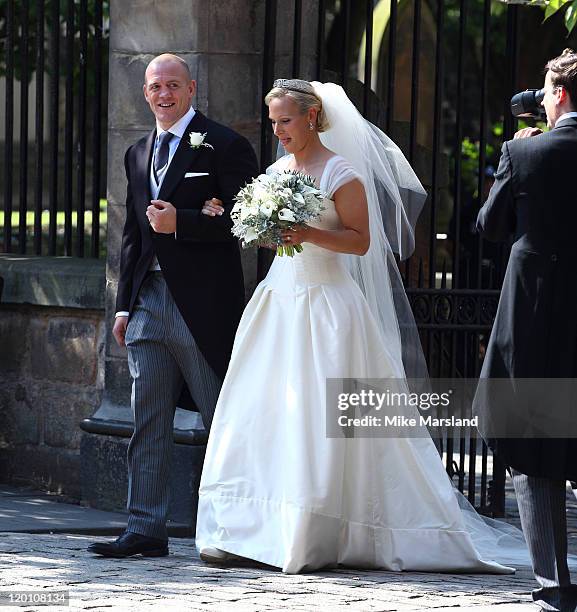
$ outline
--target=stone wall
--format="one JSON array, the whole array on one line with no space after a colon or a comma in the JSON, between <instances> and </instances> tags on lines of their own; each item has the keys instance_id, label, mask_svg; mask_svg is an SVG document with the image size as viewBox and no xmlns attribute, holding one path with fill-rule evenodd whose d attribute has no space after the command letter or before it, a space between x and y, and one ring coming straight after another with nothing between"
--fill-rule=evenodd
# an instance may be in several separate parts
<instances>
[{"instance_id":1,"label":"stone wall","mask_svg":"<svg viewBox=\"0 0 577 612\"><path fill-rule=\"evenodd\" d=\"M30 485L76 499L80 499L80 421L93 413L100 403L103 384L102 366L104 346L104 262L63 258L8 256L3 254L0 258L0 275L4 280L4 289L0 303L0 482Z\"/></svg>"}]
</instances>

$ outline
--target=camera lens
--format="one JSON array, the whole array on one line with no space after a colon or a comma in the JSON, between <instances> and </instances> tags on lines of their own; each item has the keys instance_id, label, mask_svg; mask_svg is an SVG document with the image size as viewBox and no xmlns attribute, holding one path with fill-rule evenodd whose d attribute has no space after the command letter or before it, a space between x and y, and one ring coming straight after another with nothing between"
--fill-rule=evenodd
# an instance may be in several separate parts
<instances>
[{"instance_id":1,"label":"camera lens","mask_svg":"<svg viewBox=\"0 0 577 612\"><path fill-rule=\"evenodd\" d=\"M511 100L511 108L512 114L516 117L527 117L541 119L544 115L544 111L541 105L545 93L544 89L528 89L513 96Z\"/></svg>"},{"instance_id":2,"label":"camera lens","mask_svg":"<svg viewBox=\"0 0 577 612\"><path fill-rule=\"evenodd\" d=\"M539 105L540 106L542 101L543 101L545 93L545 89L544 88L535 92L535 100L538 106Z\"/></svg>"}]
</instances>

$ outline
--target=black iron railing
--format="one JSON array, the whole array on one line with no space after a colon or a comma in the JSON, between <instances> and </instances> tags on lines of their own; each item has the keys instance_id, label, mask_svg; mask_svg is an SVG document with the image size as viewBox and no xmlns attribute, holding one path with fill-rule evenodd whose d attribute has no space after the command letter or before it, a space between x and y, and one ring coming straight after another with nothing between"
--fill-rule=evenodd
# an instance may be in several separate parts
<instances>
[{"instance_id":1,"label":"black iron railing","mask_svg":"<svg viewBox=\"0 0 577 612\"><path fill-rule=\"evenodd\" d=\"M2 195L2 252L9 253L98 257L104 246L101 242L101 218L105 193L105 143L107 72L108 0L4 0L0 17L1 47L0 66L5 87Z\"/></svg>"}]
</instances>

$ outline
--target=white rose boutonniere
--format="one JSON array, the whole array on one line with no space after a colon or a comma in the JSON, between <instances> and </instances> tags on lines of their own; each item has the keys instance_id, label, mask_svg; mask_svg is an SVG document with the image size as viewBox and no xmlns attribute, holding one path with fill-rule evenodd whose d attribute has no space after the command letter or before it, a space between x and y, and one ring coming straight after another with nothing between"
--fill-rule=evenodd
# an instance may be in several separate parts
<instances>
[{"instance_id":1,"label":"white rose boutonniere","mask_svg":"<svg viewBox=\"0 0 577 612\"><path fill-rule=\"evenodd\" d=\"M189 143L192 149L197 149L201 147L207 147L205 148L215 149L211 144L204 142L207 133L191 132L189 135Z\"/></svg>"}]
</instances>

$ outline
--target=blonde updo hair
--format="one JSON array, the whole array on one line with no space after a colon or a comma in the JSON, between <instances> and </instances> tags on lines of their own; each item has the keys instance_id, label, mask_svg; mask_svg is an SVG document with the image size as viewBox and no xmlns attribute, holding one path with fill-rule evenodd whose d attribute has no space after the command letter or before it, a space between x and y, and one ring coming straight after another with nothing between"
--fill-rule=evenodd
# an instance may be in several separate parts
<instances>
[{"instance_id":1,"label":"blonde updo hair","mask_svg":"<svg viewBox=\"0 0 577 612\"><path fill-rule=\"evenodd\" d=\"M268 107L272 99L276 98L289 97L296 102L301 114L306 114L310 108L314 108L317 110L316 127L317 132L324 132L329 128L329 124L323 108L321 98L318 96L310 82L298 79L279 79L274 82L273 87L268 93L265 98L265 103Z\"/></svg>"}]
</instances>

